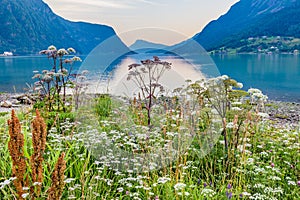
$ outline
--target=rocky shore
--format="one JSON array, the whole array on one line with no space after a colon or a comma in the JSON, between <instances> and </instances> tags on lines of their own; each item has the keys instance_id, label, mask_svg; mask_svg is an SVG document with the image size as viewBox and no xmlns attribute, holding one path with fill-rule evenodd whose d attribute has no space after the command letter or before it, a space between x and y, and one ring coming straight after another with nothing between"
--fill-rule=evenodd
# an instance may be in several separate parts
<instances>
[{"instance_id":1,"label":"rocky shore","mask_svg":"<svg viewBox=\"0 0 300 200\"><path fill-rule=\"evenodd\" d=\"M266 111L269 115L269 119L273 121L276 126L279 126L287 128L286 125L288 125L292 128L300 127L300 103L290 102L270 101L268 102L267 102L265 107Z\"/></svg>"},{"instance_id":2,"label":"rocky shore","mask_svg":"<svg viewBox=\"0 0 300 200\"><path fill-rule=\"evenodd\" d=\"M273 121L275 126L284 127L286 127L287 124L292 128L300 127L300 103L291 102L269 101L265 104L265 112L269 115L269 119ZM21 93L13 93L15 94L7 93L0 93L0 113L6 112L10 112L13 109L17 110L22 108L29 107L32 105L35 100L32 96Z\"/></svg>"},{"instance_id":3,"label":"rocky shore","mask_svg":"<svg viewBox=\"0 0 300 200\"><path fill-rule=\"evenodd\" d=\"M29 95L22 93L0 93L0 113L10 112L12 109L17 110L24 108L29 108L32 104L33 106L34 98Z\"/></svg>"}]
</instances>

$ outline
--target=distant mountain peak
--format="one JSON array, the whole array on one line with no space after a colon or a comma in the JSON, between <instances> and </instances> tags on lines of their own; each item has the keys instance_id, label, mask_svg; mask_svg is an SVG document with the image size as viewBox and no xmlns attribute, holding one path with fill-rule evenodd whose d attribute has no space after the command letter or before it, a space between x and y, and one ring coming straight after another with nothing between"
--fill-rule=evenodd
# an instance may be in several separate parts
<instances>
[{"instance_id":1,"label":"distant mountain peak","mask_svg":"<svg viewBox=\"0 0 300 200\"><path fill-rule=\"evenodd\" d=\"M147 49L165 49L169 47L169 46L162 44L151 42L141 39L137 39L139 40L136 40L133 44L129 46L130 49L134 51L138 50Z\"/></svg>"}]
</instances>

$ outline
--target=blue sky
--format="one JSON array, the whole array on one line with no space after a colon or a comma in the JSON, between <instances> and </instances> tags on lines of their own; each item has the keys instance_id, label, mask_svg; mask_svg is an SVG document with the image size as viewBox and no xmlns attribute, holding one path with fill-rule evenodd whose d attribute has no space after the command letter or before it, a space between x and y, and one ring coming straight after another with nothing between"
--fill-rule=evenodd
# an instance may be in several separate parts
<instances>
[{"instance_id":1,"label":"blue sky","mask_svg":"<svg viewBox=\"0 0 300 200\"><path fill-rule=\"evenodd\" d=\"M115 31L119 34L124 42L128 44L132 43L137 39L143 39L168 44L173 44L179 42L184 39L191 37L202 30L206 24L212 20L217 18L228 11L231 6L240 0L44 0L52 9L57 14L67 19L77 21L84 21L88 22L108 25L113 27ZM139 30L138 32L133 31L132 34L122 34L136 29L145 28L151 28L153 27L162 29L171 30L180 33L178 34L172 34L168 37L164 36L160 37L149 32L141 35Z\"/></svg>"}]
</instances>

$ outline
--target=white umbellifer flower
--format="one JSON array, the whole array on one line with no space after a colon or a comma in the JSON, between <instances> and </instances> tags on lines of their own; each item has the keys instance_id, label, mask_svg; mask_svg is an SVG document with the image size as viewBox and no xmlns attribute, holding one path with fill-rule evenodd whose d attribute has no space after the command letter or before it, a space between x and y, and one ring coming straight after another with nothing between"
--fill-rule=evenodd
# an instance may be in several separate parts
<instances>
[{"instance_id":1,"label":"white umbellifer flower","mask_svg":"<svg viewBox=\"0 0 300 200\"><path fill-rule=\"evenodd\" d=\"M66 50L71 53L76 53L75 49L71 47Z\"/></svg>"},{"instance_id":2,"label":"white umbellifer flower","mask_svg":"<svg viewBox=\"0 0 300 200\"><path fill-rule=\"evenodd\" d=\"M35 182L34 181L33 186L39 185L42 185L42 183L40 182Z\"/></svg>"},{"instance_id":3,"label":"white umbellifer flower","mask_svg":"<svg viewBox=\"0 0 300 200\"><path fill-rule=\"evenodd\" d=\"M231 103L233 105L242 105L242 102L238 102L240 101Z\"/></svg>"},{"instance_id":4,"label":"white umbellifer flower","mask_svg":"<svg viewBox=\"0 0 300 200\"><path fill-rule=\"evenodd\" d=\"M297 182L289 180L288 183L288 185L294 185L295 187L296 183Z\"/></svg>"},{"instance_id":5,"label":"white umbellifer flower","mask_svg":"<svg viewBox=\"0 0 300 200\"><path fill-rule=\"evenodd\" d=\"M249 90L248 88L248 93L251 94L258 93L262 93L262 91L258 89L254 88L250 88Z\"/></svg>"},{"instance_id":6,"label":"white umbellifer flower","mask_svg":"<svg viewBox=\"0 0 300 200\"><path fill-rule=\"evenodd\" d=\"M241 88L239 89L243 88L243 84L241 83L237 83L237 88Z\"/></svg>"},{"instance_id":7,"label":"white umbellifer flower","mask_svg":"<svg viewBox=\"0 0 300 200\"><path fill-rule=\"evenodd\" d=\"M230 129L234 128L234 126L233 122L230 122L226 124L226 128Z\"/></svg>"},{"instance_id":8,"label":"white umbellifer flower","mask_svg":"<svg viewBox=\"0 0 300 200\"><path fill-rule=\"evenodd\" d=\"M232 107L231 110L236 111L241 111L242 109L238 107Z\"/></svg>"},{"instance_id":9,"label":"white umbellifer flower","mask_svg":"<svg viewBox=\"0 0 300 200\"><path fill-rule=\"evenodd\" d=\"M253 164L255 160L252 158L248 158L247 163L252 164Z\"/></svg>"},{"instance_id":10,"label":"white umbellifer flower","mask_svg":"<svg viewBox=\"0 0 300 200\"><path fill-rule=\"evenodd\" d=\"M176 183L178 184L174 185L174 188L177 192L177 190L181 190L185 188L186 186L186 184L182 183Z\"/></svg>"},{"instance_id":11,"label":"white umbellifer flower","mask_svg":"<svg viewBox=\"0 0 300 200\"><path fill-rule=\"evenodd\" d=\"M58 50L57 53L57 54L61 56L69 54L68 51L63 48L62 48Z\"/></svg>"},{"instance_id":12,"label":"white umbellifer flower","mask_svg":"<svg viewBox=\"0 0 300 200\"><path fill-rule=\"evenodd\" d=\"M70 183L76 179L73 178L69 178L64 181L66 183Z\"/></svg>"},{"instance_id":13,"label":"white umbellifer flower","mask_svg":"<svg viewBox=\"0 0 300 200\"><path fill-rule=\"evenodd\" d=\"M159 179L158 177L157 183L162 184L167 183L165 182L172 180L170 178L164 177L160 177Z\"/></svg>"},{"instance_id":14,"label":"white umbellifer flower","mask_svg":"<svg viewBox=\"0 0 300 200\"><path fill-rule=\"evenodd\" d=\"M204 197L208 196L206 197L212 197L217 193L213 190L208 188L204 188L201 192L201 195L206 196Z\"/></svg>"},{"instance_id":15,"label":"white umbellifer flower","mask_svg":"<svg viewBox=\"0 0 300 200\"><path fill-rule=\"evenodd\" d=\"M57 50L55 46L53 45L52 45L48 47L48 50L54 51Z\"/></svg>"},{"instance_id":16,"label":"white umbellifer flower","mask_svg":"<svg viewBox=\"0 0 300 200\"><path fill-rule=\"evenodd\" d=\"M23 195L22 193L22 198L24 198L24 199L28 197L29 193L24 193Z\"/></svg>"},{"instance_id":17,"label":"white umbellifer flower","mask_svg":"<svg viewBox=\"0 0 300 200\"><path fill-rule=\"evenodd\" d=\"M72 61L77 61L82 62L81 58L76 56L75 55L72 59ZM87 70L86 69L86 71L87 71Z\"/></svg>"},{"instance_id":18,"label":"white umbellifer flower","mask_svg":"<svg viewBox=\"0 0 300 200\"><path fill-rule=\"evenodd\" d=\"M245 196L251 196L251 193L246 192L242 192L242 195Z\"/></svg>"},{"instance_id":19,"label":"white umbellifer flower","mask_svg":"<svg viewBox=\"0 0 300 200\"><path fill-rule=\"evenodd\" d=\"M230 78L226 75L225 75L221 76L221 78L222 80L226 80Z\"/></svg>"}]
</instances>

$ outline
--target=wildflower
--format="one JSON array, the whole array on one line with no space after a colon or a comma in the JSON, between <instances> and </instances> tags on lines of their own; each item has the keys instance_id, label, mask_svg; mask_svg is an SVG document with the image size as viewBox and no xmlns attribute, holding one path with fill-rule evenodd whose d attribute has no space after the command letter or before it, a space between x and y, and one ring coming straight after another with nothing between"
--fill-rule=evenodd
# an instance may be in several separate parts
<instances>
[{"instance_id":1,"label":"wildflower","mask_svg":"<svg viewBox=\"0 0 300 200\"><path fill-rule=\"evenodd\" d=\"M231 189L232 187L233 186L229 183L227 186L227 189Z\"/></svg>"},{"instance_id":2,"label":"wildflower","mask_svg":"<svg viewBox=\"0 0 300 200\"><path fill-rule=\"evenodd\" d=\"M66 183L70 183L76 179L73 178L69 178L64 181Z\"/></svg>"},{"instance_id":3,"label":"wildflower","mask_svg":"<svg viewBox=\"0 0 300 200\"><path fill-rule=\"evenodd\" d=\"M71 60L73 61L77 61L82 62L81 58L80 58L76 56L74 56Z\"/></svg>"},{"instance_id":4,"label":"wildflower","mask_svg":"<svg viewBox=\"0 0 300 200\"><path fill-rule=\"evenodd\" d=\"M288 185L296 185L296 182L294 181L289 180L288 183Z\"/></svg>"},{"instance_id":5,"label":"wildflower","mask_svg":"<svg viewBox=\"0 0 300 200\"><path fill-rule=\"evenodd\" d=\"M222 80L226 80L230 78L226 75L225 75L221 76L221 78Z\"/></svg>"},{"instance_id":6,"label":"wildflower","mask_svg":"<svg viewBox=\"0 0 300 200\"><path fill-rule=\"evenodd\" d=\"M230 192L226 191L226 195L227 199L231 199L232 197L232 192Z\"/></svg>"},{"instance_id":7,"label":"wildflower","mask_svg":"<svg viewBox=\"0 0 300 200\"><path fill-rule=\"evenodd\" d=\"M76 53L75 49L71 47L66 50L71 53Z\"/></svg>"},{"instance_id":8,"label":"wildflower","mask_svg":"<svg viewBox=\"0 0 300 200\"><path fill-rule=\"evenodd\" d=\"M243 89L243 84L242 83L238 83L237 82L236 87L241 89L242 87Z\"/></svg>"},{"instance_id":9,"label":"wildflower","mask_svg":"<svg viewBox=\"0 0 300 200\"><path fill-rule=\"evenodd\" d=\"M29 193L24 193L23 195L22 193L22 198L24 198L24 199L28 197Z\"/></svg>"},{"instance_id":10,"label":"wildflower","mask_svg":"<svg viewBox=\"0 0 300 200\"><path fill-rule=\"evenodd\" d=\"M50 83L53 79L50 75L46 74L43 78L43 81L47 82L45 83Z\"/></svg>"},{"instance_id":11,"label":"wildflower","mask_svg":"<svg viewBox=\"0 0 300 200\"><path fill-rule=\"evenodd\" d=\"M242 109L238 107L232 107L231 109L234 111L241 111Z\"/></svg>"},{"instance_id":12,"label":"wildflower","mask_svg":"<svg viewBox=\"0 0 300 200\"><path fill-rule=\"evenodd\" d=\"M59 56L63 56L69 54L63 47L61 50L60 48L57 52L57 53Z\"/></svg>"},{"instance_id":13,"label":"wildflower","mask_svg":"<svg viewBox=\"0 0 300 200\"><path fill-rule=\"evenodd\" d=\"M300 179L298 182L297 180L297 185L300 186Z\"/></svg>"},{"instance_id":14,"label":"wildflower","mask_svg":"<svg viewBox=\"0 0 300 200\"><path fill-rule=\"evenodd\" d=\"M25 191L31 189L28 187L23 187L24 192Z\"/></svg>"},{"instance_id":15,"label":"wildflower","mask_svg":"<svg viewBox=\"0 0 300 200\"><path fill-rule=\"evenodd\" d=\"M201 192L201 195L206 196L204 197L208 196L206 197L212 197L217 193L213 190L208 188L204 188Z\"/></svg>"},{"instance_id":16,"label":"wildflower","mask_svg":"<svg viewBox=\"0 0 300 200\"><path fill-rule=\"evenodd\" d=\"M26 163L24 153L24 137L22 133L21 132L21 125L19 119L16 117L14 109L12 111L10 120L8 120L9 130L10 139L8 143L8 147L12 160L13 165L12 167L12 171L13 177L17 177L14 181L14 185L16 189L19 196L20 197L24 194L23 190L24 189L22 188L27 186L27 181L24 181L24 178L26 170ZM7 179L6 182L7 184Z\"/></svg>"},{"instance_id":17,"label":"wildflower","mask_svg":"<svg viewBox=\"0 0 300 200\"><path fill-rule=\"evenodd\" d=\"M230 129L234 128L234 126L233 122L229 122L228 124L227 122L226 128Z\"/></svg>"},{"instance_id":18,"label":"wildflower","mask_svg":"<svg viewBox=\"0 0 300 200\"><path fill-rule=\"evenodd\" d=\"M251 196L251 194L247 192L242 192L242 196Z\"/></svg>"},{"instance_id":19,"label":"wildflower","mask_svg":"<svg viewBox=\"0 0 300 200\"><path fill-rule=\"evenodd\" d=\"M158 178L157 182L162 184L167 183L165 182L172 180L169 178L163 177L159 177L161 178Z\"/></svg>"},{"instance_id":20,"label":"wildflower","mask_svg":"<svg viewBox=\"0 0 300 200\"><path fill-rule=\"evenodd\" d=\"M66 161L64 160L65 154L66 153L62 153L57 162L51 178L52 179L52 183L50 188L48 191L48 200L53 199L59 199L61 198L65 183L64 182L64 174L66 167Z\"/></svg>"},{"instance_id":21,"label":"wildflower","mask_svg":"<svg viewBox=\"0 0 300 200\"><path fill-rule=\"evenodd\" d=\"M43 157L46 145L46 135L47 137L46 125L38 110L36 110L36 117L32 122L32 142L34 151L33 154L30 159L31 163L32 177L32 181L34 181L33 187L34 186L38 186L33 188L36 188L34 189L32 188L31 192L33 192L39 196L41 189L41 184L43 180L43 167L42 162L43 164L44 159Z\"/></svg>"},{"instance_id":22,"label":"wildflower","mask_svg":"<svg viewBox=\"0 0 300 200\"><path fill-rule=\"evenodd\" d=\"M48 47L48 50L55 51L57 50L55 46L53 45L52 45Z\"/></svg>"},{"instance_id":23,"label":"wildflower","mask_svg":"<svg viewBox=\"0 0 300 200\"><path fill-rule=\"evenodd\" d=\"M270 166L273 167L276 165L273 163L271 163Z\"/></svg>"},{"instance_id":24,"label":"wildflower","mask_svg":"<svg viewBox=\"0 0 300 200\"><path fill-rule=\"evenodd\" d=\"M181 190L185 188L186 186L186 184L182 183L176 183L178 184L174 185L174 188L177 192L177 190Z\"/></svg>"}]
</instances>

